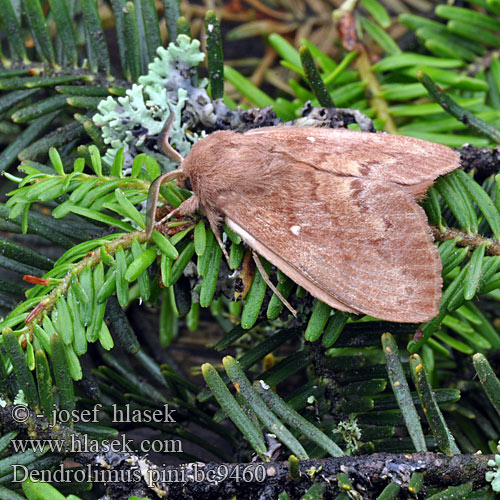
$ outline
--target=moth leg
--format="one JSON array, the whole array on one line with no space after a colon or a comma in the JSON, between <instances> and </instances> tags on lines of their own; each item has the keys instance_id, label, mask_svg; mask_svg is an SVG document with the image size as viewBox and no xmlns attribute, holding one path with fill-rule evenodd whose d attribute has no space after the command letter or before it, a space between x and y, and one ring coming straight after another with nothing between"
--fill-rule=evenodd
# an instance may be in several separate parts
<instances>
[{"instance_id":1,"label":"moth leg","mask_svg":"<svg viewBox=\"0 0 500 500\"><path fill-rule=\"evenodd\" d=\"M165 223L169 219L173 217L177 217L178 218L188 214L194 213L198 208L199 204L199 200L195 194L180 204L180 206L170 212L158 222L160 224Z\"/></svg>"},{"instance_id":2,"label":"moth leg","mask_svg":"<svg viewBox=\"0 0 500 500\"><path fill-rule=\"evenodd\" d=\"M229 267L229 261L230 259L224 244L223 243L221 239L219 230L215 230L214 233L216 240L218 243L220 247L228 265Z\"/></svg>"},{"instance_id":3,"label":"moth leg","mask_svg":"<svg viewBox=\"0 0 500 500\"><path fill-rule=\"evenodd\" d=\"M193 213L198 209L199 203L199 198L195 195L193 195L189 198L180 204L181 205L169 213L166 217L167 219L173 217L181 217L181 216Z\"/></svg>"},{"instance_id":4,"label":"moth leg","mask_svg":"<svg viewBox=\"0 0 500 500\"><path fill-rule=\"evenodd\" d=\"M217 214L209 212L207 214L207 218L211 229L216 239L216 240L220 247L228 265L230 260L229 256L220 236L220 227L221 219Z\"/></svg>"},{"instance_id":5,"label":"moth leg","mask_svg":"<svg viewBox=\"0 0 500 500\"><path fill-rule=\"evenodd\" d=\"M277 296L292 314L296 319L297 315L297 312L283 296L277 289L271 281L260 260L258 255L252 250L252 255L256 265L262 277L266 283L270 288Z\"/></svg>"}]
</instances>

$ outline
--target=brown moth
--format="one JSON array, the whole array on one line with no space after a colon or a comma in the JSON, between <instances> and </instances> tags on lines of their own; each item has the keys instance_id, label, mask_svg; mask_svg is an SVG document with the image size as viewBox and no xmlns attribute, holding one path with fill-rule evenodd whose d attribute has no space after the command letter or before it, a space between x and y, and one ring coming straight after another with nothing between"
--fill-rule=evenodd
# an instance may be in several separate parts
<instances>
[{"instance_id":1,"label":"brown moth","mask_svg":"<svg viewBox=\"0 0 500 500\"><path fill-rule=\"evenodd\" d=\"M181 216L202 208L219 242L220 225L223 220L252 248L318 299L341 311L366 314L385 320L397 322L423 322L437 315L441 296L441 260L432 239L424 210L417 204L437 177L459 167L459 156L448 147L409 137L324 128L280 126L254 129L242 134L229 131L218 131L196 143L184 160L170 146L170 156L175 155L181 162L179 169L156 179L150 190L147 229L151 235L160 184L175 177L182 187L189 178L194 194L168 216Z\"/></svg>"}]
</instances>

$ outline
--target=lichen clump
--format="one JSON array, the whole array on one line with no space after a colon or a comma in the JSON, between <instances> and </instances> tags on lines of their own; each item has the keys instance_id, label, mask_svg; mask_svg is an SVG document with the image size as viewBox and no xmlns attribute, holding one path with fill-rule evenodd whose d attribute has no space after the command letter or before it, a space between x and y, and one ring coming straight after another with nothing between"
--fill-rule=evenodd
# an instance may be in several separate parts
<instances>
[{"instance_id":1,"label":"lichen clump","mask_svg":"<svg viewBox=\"0 0 500 500\"><path fill-rule=\"evenodd\" d=\"M496 492L500 492L500 453L500 443L497 447L498 453L494 455L494 460L488 460L488 467L494 467L495 470L486 472L486 481L490 482L492 489Z\"/></svg>"},{"instance_id":2,"label":"lichen clump","mask_svg":"<svg viewBox=\"0 0 500 500\"><path fill-rule=\"evenodd\" d=\"M180 34L176 43L170 43L167 49L160 46L157 50L157 56L148 67L148 73L140 77L137 83L126 91L126 96L117 98L109 97L98 104L98 112L93 119L95 123L101 130L104 142L110 146L102 160L110 166L118 150L124 147L125 166L131 166L133 159L138 152L156 153L156 138L160 132L172 109L176 115L170 136L171 142L182 156L188 155L193 143L204 135L194 133L186 135L186 129L189 125L188 121L181 125L181 113L190 107L205 108L211 109L197 109L197 114L204 111L210 113L213 107L205 89L207 85L207 79L196 81L196 68L205 56L200 50L200 42ZM174 162L162 155L156 157L166 170L174 168Z\"/></svg>"}]
</instances>

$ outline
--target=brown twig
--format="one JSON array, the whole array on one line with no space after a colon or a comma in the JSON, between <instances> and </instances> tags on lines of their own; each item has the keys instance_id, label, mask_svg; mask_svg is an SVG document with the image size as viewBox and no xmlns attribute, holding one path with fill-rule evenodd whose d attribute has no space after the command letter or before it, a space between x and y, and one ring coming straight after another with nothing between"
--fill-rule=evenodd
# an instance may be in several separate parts
<instances>
[{"instance_id":1,"label":"brown twig","mask_svg":"<svg viewBox=\"0 0 500 500\"><path fill-rule=\"evenodd\" d=\"M356 66L360 76L361 80L367 83L366 91L369 95L370 104L375 108L377 117L383 121L384 123L383 129L390 133L397 133L397 127L389 111L389 107L386 100L380 96L381 90L380 84L376 76L372 71L371 66L366 50L362 50L357 59Z\"/></svg>"},{"instance_id":2,"label":"brown twig","mask_svg":"<svg viewBox=\"0 0 500 500\"><path fill-rule=\"evenodd\" d=\"M461 167L467 172L474 170L474 179L481 184L487 178L492 175L500 172L500 153L498 148L491 149L486 147L482 148L476 147L470 144L465 144L460 150L460 159Z\"/></svg>"},{"instance_id":3,"label":"brown twig","mask_svg":"<svg viewBox=\"0 0 500 500\"><path fill-rule=\"evenodd\" d=\"M15 430L38 440L62 441L62 454L85 466L86 471L92 475L100 472L110 498L127 498L132 494L154 498L163 498L168 495L168 500L176 500L201 497L205 500L215 500L236 496L240 500L248 500L258 498L276 498L285 489L292 500L301 498L313 483L322 483L326 486L327 499L341 493L336 475L342 472L348 475L355 490L364 498L375 498L390 481L395 482L403 489L408 487L411 476L416 472L425 473L425 488L436 487L441 488L471 482L478 488L486 485L485 475L491 455L461 455L447 456L436 453L395 454L377 453L370 455L341 457L301 461L299 465L300 473L298 478L292 480L288 462L216 463L196 463L162 467L154 465L145 458L129 452L119 450L111 451L102 446L87 452L83 435L64 425L49 426L46 418L37 415L25 406L26 418L20 418L19 408L14 412L14 405L0 406L0 423L6 430ZM120 472L119 478L127 477L127 472L136 471L130 481L113 479L106 482L106 477L112 477L111 471ZM82 446L75 446L78 441Z\"/></svg>"},{"instance_id":4,"label":"brown twig","mask_svg":"<svg viewBox=\"0 0 500 500\"><path fill-rule=\"evenodd\" d=\"M253 6L257 10L261 12L267 16L285 21L292 21L294 16L289 12L284 12L275 10L269 7L259 0L246 0L246 2Z\"/></svg>"},{"instance_id":5,"label":"brown twig","mask_svg":"<svg viewBox=\"0 0 500 500\"><path fill-rule=\"evenodd\" d=\"M250 79L255 86L260 87L263 83L266 72L274 63L276 59L277 55L276 51L271 48L267 48L264 56L259 64L254 71Z\"/></svg>"},{"instance_id":6,"label":"brown twig","mask_svg":"<svg viewBox=\"0 0 500 500\"><path fill-rule=\"evenodd\" d=\"M356 50L359 54L356 61L356 65L361 81L366 83L366 93L370 103L375 108L377 117L383 121L383 126L384 130L390 133L397 133L397 127L389 111L389 107L386 100L381 97L381 87L377 77L372 70L369 56L366 47L359 39L357 34L355 17L353 11L356 7L356 3L346 1L340 9L336 11L334 16L337 20L337 26L339 31L339 35L346 50Z\"/></svg>"},{"instance_id":7,"label":"brown twig","mask_svg":"<svg viewBox=\"0 0 500 500\"><path fill-rule=\"evenodd\" d=\"M441 242L454 239L457 239L457 245L464 247L468 246L476 248L484 244L486 244L485 252L487 255L496 256L500 255L500 243L496 241L477 234L469 234L463 231L451 228L445 228L444 233L436 226L431 226L432 233L435 240Z\"/></svg>"}]
</instances>

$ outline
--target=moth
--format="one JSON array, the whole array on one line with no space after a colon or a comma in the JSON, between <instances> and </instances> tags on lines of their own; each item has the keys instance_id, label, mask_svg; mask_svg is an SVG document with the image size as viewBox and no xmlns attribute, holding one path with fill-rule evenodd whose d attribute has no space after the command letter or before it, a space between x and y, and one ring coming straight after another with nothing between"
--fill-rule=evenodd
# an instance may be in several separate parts
<instances>
[{"instance_id":1,"label":"moth","mask_svg":"<svg viewBox=\"0 0 500 500\"><path fill-rule=\"evenodd\" d=\"M162 139L164 151L181 162L177 170L158 177L151 185L147 211L147 233L152 232L160 184L176 177L178 185L192 189L193 195L168 215L178 217L202 209L223 249L219 234L221 222L225 222L252 250L266 259L318 299L338 310L369 315L386 321L416 323L427 321L438 314L442 284L440 255L433 242L425 213L418 203L436 178L459 167L459 155L448 147L409 137L314 127L277 126L250 130L244 133L217 131L196 143L186 157L182 158L168 143L168 130Z\"/></svg>"}]
</instances>

